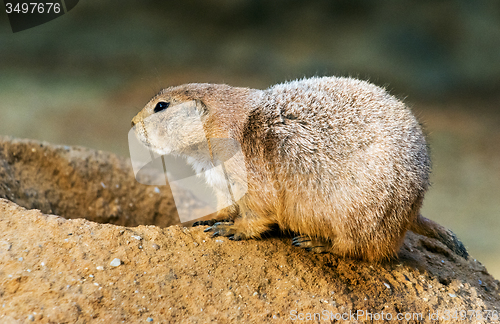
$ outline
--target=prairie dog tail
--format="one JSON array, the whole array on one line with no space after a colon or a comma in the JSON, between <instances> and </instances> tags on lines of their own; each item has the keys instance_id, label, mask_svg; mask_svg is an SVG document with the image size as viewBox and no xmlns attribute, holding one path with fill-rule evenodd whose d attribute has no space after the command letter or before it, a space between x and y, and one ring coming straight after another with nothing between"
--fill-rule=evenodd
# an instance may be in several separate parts
<instances>
[{"instance_id":1,"label":"prairie dog tail","mask_svg":"<svg viewBox=\"0 0 500 324\"><path fill-rule=\"evenodd\" d=\"M468 253L462 242L458 240L458 239L454 233L433 221L426 218L419 214L416 221L411 225L410 230L415 233L439 240L441 242L458 255L468 260Z\"/></svg>"}]
</instances>

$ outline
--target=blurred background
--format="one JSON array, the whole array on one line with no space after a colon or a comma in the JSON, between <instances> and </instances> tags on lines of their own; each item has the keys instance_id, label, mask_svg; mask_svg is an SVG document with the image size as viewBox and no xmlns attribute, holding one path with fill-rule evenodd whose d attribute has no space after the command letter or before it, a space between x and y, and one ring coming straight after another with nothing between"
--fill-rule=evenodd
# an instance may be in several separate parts
<instances>
[{"instance_id":1,"label":"blurred background","mask_svg":"<svg viewBox=\"0 0 500 324\"><path fill-rule=\"evenodd\" d=\"M500 1L448 1L290 0L260 0L104 1L81 1L65 15L40 26L13 34L6 13L0 11L0 134L47 141L56 144L79 145L128 156L127 134L131 119L156 92L165 87L190 82L226 83L235 86L266 88L276 83L303 77L330 75L359 77L384 87L411 107L426 130L433 160L432 186L424 200L423 214L452 229L465 244L472 256L481 261L496 278L500 278L500 59Z\"/></svg>"}]
</instances>

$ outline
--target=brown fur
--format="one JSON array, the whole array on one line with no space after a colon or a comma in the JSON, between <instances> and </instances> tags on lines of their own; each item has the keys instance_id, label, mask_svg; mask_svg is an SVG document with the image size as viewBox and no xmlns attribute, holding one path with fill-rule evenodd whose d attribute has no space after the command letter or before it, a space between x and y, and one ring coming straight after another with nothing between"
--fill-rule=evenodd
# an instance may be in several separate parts
<instances>
[{"instance_id":1,"label":"brown fur","mask_svg":"<svg viewBox=\"0 0 500 324\"><path fill-rule=\"evenodd\" d=\"M171 106L191 100L195 100L203 122L205 135L209 138L231 138L241 143L247 173L248 193L233 206L220 210L218 220L231 218L235 223L219 223L207 229L217 235L229 236L234 239L258 238L275 223L281 228L302 235L294 240L294 245L318 252L330 251L339 255L376 261L394 256L398 251L408 229L441 241L454 251L466 258L467 252L451 232L418 214L429 183L430 164L425 139L418 123L407 107L383 89L364 81L348 78L325 77L306 79L280 84L265 90L259 90L210 84L189 84L165 89L155 96L133 120L133 124L141 124L137 131L142 140L161 154L163 144L175 136L186 147L194 135L188 133L181 119L173 123L148 125L144 122L159 101L171 102ZM180 151L180 145L169 149L208 163L208 153ZM217 183L207 179L217 192ZM225 201L229 199L221 194L218 198ZM173 108L171 115L178 114Z\"/></svg>"}]
</instances>

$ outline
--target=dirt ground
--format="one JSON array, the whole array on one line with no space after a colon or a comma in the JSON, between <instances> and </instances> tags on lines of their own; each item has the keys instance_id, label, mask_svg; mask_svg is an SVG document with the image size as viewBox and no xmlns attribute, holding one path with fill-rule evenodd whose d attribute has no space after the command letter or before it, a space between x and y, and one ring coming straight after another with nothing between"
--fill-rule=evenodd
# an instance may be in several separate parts
<instances>
[{"instance_id":1,"label":"dirt ground","mask_svg":"<svg viewBox=\"0 0 500 324\"><path fill-rule=\"evenodd\" d=\"M265 239L234 242L225 238L211 238L203 232L204 227L183 227L179 222L169 188L139 185L135 180L128 161L111 154L78 147L59 146L0 136L0 323L174 323L240 322L249 323L274 322L375 322L406 317L412 323L434 323L438 319L450 322L500 322L500 285L472 255L467 261L455 255L438 242L409 232L397 259L377 264L339 258L330 254L312 254L292 246L290 237L276 232Z\"/></svg>"}]
</instances>

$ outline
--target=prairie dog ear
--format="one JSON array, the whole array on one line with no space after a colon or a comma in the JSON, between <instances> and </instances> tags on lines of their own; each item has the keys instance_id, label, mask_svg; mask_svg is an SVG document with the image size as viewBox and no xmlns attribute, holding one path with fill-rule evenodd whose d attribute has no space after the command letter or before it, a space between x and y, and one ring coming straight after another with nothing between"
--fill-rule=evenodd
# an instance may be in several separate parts
<instances>
[{"instance_id":1,"label":"prairie dog ear","mask_svg":"<svg viewBox=\"0 0 500 324\"><path fill-rule=\"evenodd\" d=\"M198 110L201 114L201 117L206 117L204 116L208 115L209 110L207 106L204 104L202 100L198 99L194 101L196 101L196 106Z\"/></svg>"}]
</instances>

